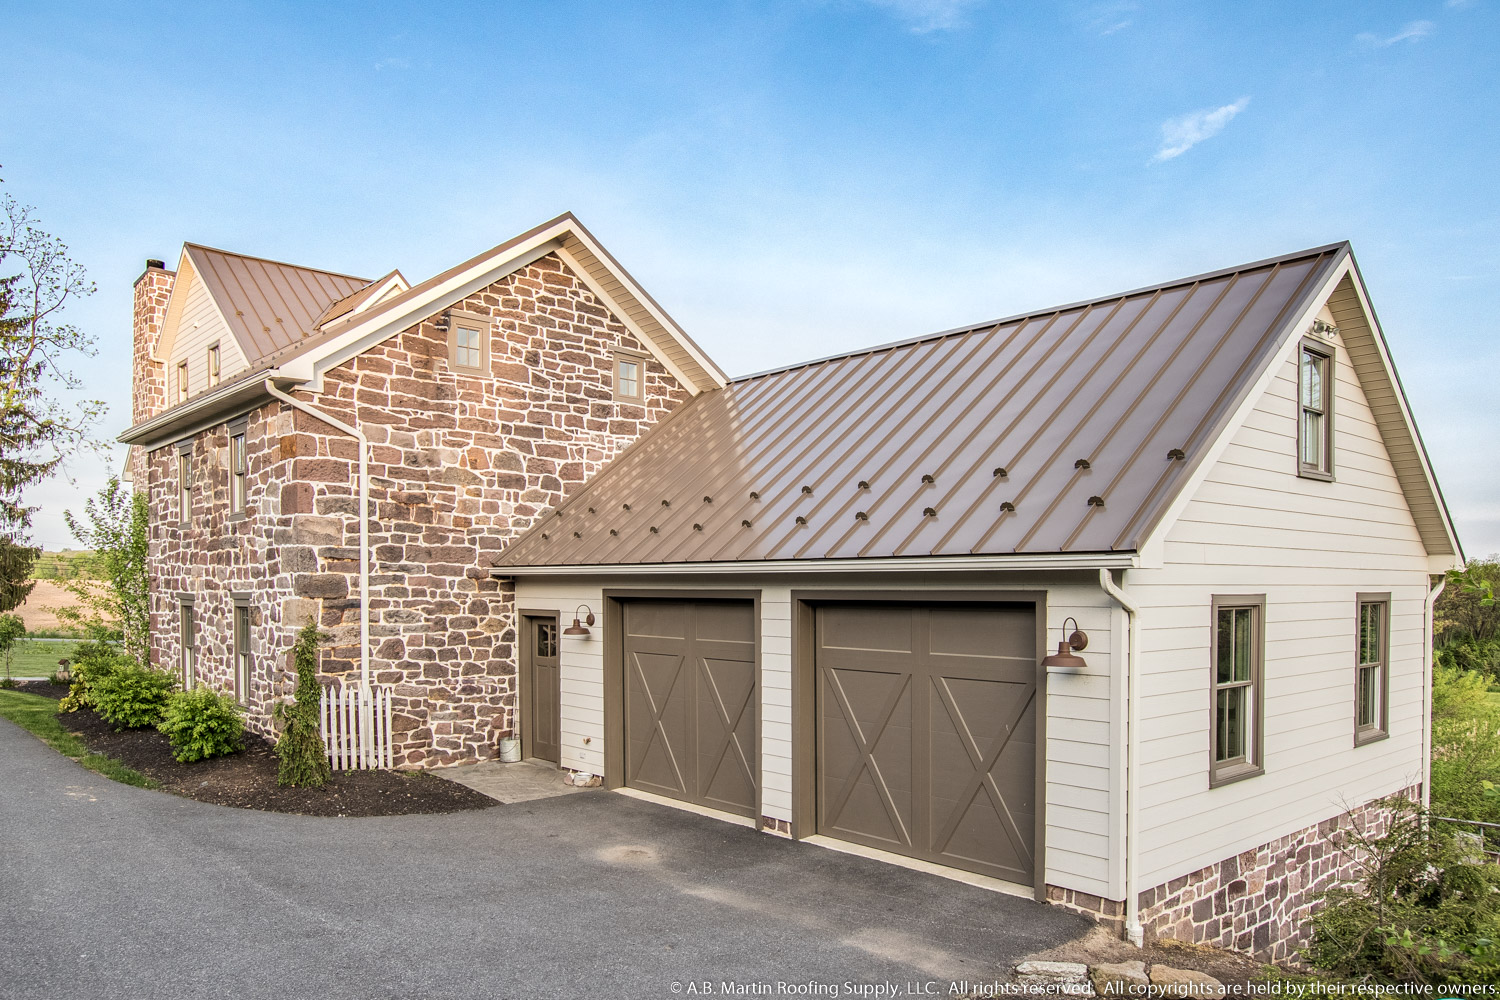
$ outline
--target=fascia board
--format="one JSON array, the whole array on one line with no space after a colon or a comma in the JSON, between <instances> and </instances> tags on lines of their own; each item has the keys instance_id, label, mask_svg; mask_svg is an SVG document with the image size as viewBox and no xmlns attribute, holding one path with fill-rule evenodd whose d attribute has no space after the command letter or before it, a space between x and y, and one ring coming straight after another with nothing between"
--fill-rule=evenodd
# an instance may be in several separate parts
<instances>
[{"instance_id":1,"label":"fascia board","mask_svg":"<svg viewBox=\"0 0 1500 1000\"><path fill-rule=\"evenodd\" d=\"M276 371L267 371L254 378L248 378L228 384L128 429L116 438L117 442L139 446L149 451L193 435L253 408L269 395L264 390L264 379L277 376Z\"/></svg>"},{"instance_id":2,"label":"fascia board","mask_svg":"<svg viewBox=\"0 0 1500 1000\"><path fill-rule=\"evenodd\" d=\"M572 235L592 253L615 277L656 321L665 330L685 349L721 389L729 380L713 361L707 357L676 323L659 308L649 294L645 292L623 268L617 265L613 267L614 258L598 244L581 225L571 228ZM595 287L589 278L590 288ZM582 268L574 268L581 273Z\"/></svg>"},{"instance_id":3,"label":"fascia board","mask_svg":"<svg viewBox=\"0 0 1500 1000\"><path fill-rule=\"evenodd\" d=\"M429 289L397 311L373 317L363 322L356 321L352 328L304 355L290 360L281 366L281 372L299 382L320 383L324 373L478 290L558 249L560 241L558 230L566 230L564 225L540 233L500 258L482 262Z\"/></svg>"},{"instance_id":4,"label":"fascia board","mask_svg":"<svg viewBox=\"0 0 1500 1000\"><path fill-rule=\"evenodd\" d=\"M502 578L521 576L597 576L601 575L660 576L677 574L714 575L735 575L915 572L961 572L1015 570L1091 570L1100 568L1123 569L1135 568L1141 564L1135 552L1066 554L905 557L876 559L775 560L696 563L498 566L491 569L491 576Z\"/></svg>"},{"instance_id":5,"label":"fascia board","mask_svg":"<svg viewBox=\"0 0 1500 1000\"><path fill-rule=\"evenodd\" d=\"M1163 564L1166 536L1179 519L1252 411L1267 391L1279 371L1300 343L1300 333L1309 328L1344 276L1351 271L1352 256L1346 251L1323 284L1309 299L1309 304L1282 332L1283 341L1270 355L1258 377L1254 380L1193 472L1178 490L1172 502L1149 530L1140 548L1144 566L1158 568Z\"/></svg>"},{"instance_id":6,"label":"fascia board","mask_svg":"<svg viewBox=\"0 0 1500 1000\"><path fill-rule=\"evenodd\" d=\"M366 311L393 294L397 294L409 290L410 285L400 272L396 271L391 274L374 293L368 296L351 311L355 315Z\"/></svg>"}]
</instances>

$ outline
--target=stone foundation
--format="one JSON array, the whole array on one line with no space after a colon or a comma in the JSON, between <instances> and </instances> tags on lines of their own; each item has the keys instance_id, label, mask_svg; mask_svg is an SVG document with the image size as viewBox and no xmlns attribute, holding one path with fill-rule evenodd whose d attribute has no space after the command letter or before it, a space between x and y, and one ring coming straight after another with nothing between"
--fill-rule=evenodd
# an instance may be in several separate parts
<instances>
[{"instance_id":1,"label":"stone foundation","mask_svg":"<svg viewBox=\"0 0 1500 1000\"><path fill-rule=\"evenodd\" d=\"M1366 836L1379 837L1388 831L1392 813L1378 802L1372 802L1141 892L1139 900L1140 918L1147 942L1168 938L1238 951L1264 961L1280 962L1292 958L1311 941L1311 922L1319 894L1336 885L1357 881L1359 856L1344 835L1356 829ZM1090 915L1124 935L1124 902L1048 885L1048 901ZM1420 790L1414 786L1395 794L1415 800Z\"/></svg>"}]
</instances>

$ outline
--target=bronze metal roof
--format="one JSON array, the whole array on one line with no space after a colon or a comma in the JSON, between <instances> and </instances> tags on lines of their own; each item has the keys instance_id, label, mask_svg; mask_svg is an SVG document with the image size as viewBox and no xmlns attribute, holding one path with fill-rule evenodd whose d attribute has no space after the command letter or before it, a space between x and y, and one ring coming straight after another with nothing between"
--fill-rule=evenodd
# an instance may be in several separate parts
<instances>
[{"instance_id":1,"label":"bronze metal roof","mask_svg":"<svg viewBox=\"0 0 1500 1000\"><path fill-rule=\"evenodd\" d=\"M496 568L985 554L1114 552L1138 549L1229 419L1237 403L1349 249L1337 244L1246 266L746 377L689 401L610 464L584 489L502 552Z\"/></svg>"},{"instance_id":2,"label":"bronze metal roof","mask_svg":"<svg viewBox=\"0 0 1500 1000\"><path fill-rule=\"evenodd\" d=\"M370 280L238 254L189 243L186 248L197 270L253 365L262 358L298 343L314 331L317 320L332 304L370 286Z\"/></svg>"}]
</instances>

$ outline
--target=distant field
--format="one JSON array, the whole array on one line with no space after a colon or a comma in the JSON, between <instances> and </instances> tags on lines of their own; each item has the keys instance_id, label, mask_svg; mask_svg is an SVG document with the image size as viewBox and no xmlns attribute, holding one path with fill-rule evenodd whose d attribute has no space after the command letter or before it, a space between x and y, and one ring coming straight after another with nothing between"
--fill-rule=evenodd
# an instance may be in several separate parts
<instances>
[{"instance_id":1,"label":"distant field","mask_svg":"<svg viewBox=\"0 0 1500 1000\"><path fill-rule=\"evenodd\" d=\"M75 596L67 591L56 581L39 579L25 603L15 610L24 620L29 631L59 628L58 619L51 609L76 607L79 602Z\"/></svg>"},{"instance_id":2,"label":"distant field","mask_svg":"<svg viewBox=\"0 0 1500 1000\"><path fill-rule=\"evenodd\" d=\"M98 558L94 552L87 550L69 550L58 552L44 551L39 557L33 569L32 577L39 580L52 580L94 577L98 575Z\"/></svg>"},{"instance_id":3,"label":"distant field","mask_svg":"<svg viewBox=\"0 0 1500 1000\"><path fill-rule=\"evenodd\" d=\"M75 641L55 641L31 639L18 640L12 654L11 675L15 677L46 677L58 669L57 659L66 657L71 659L76 645ZM0 658L0 676L4 676L4 662Z\"/></svg>"}]
</instances>

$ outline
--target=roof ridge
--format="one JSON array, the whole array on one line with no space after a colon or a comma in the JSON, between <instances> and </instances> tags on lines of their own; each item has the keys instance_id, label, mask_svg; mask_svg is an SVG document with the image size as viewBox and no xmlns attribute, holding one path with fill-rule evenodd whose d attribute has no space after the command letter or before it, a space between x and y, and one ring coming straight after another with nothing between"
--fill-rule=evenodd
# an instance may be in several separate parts
<instances>
[{"instance_id":1,"label":"roof ridge","mask_svg":"<svg viewBox=\"0 0 1500 1000\"><path fill-rule=\"evenodd\" d=\"M361 282L368 284L376 280L355 275L312 266L295 264L281 260L238 252L185 240L184 247L196 249L247 260L252 260L302 271L308 271Z\"/></svg>"},{"instance_id":2,"label":"roof ridge","mask_svg":"<svg viewBox=\"0 0 1500 1000\"><path fill-rule=\"evenodd\" d=\"M990 320L869 346L781 366L731 378L729 384L744 382L830 362L936 341L952 336L966 335L1008 324L1147 293L1167 290L1207 280L1323 254L1350 246L1349 241L1345 240L1289 253L1114 293L1018 313Z\"/></svg>"}]
</instances>

